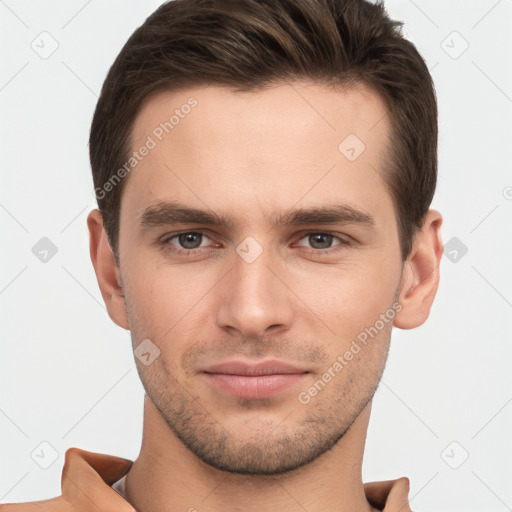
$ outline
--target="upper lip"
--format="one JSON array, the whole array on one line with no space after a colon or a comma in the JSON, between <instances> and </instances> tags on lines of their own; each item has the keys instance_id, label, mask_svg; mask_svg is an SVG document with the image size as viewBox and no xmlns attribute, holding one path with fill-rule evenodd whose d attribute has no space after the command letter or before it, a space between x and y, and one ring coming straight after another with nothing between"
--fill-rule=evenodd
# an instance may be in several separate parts
<instances>
[{"instance_id":1,"label":"upper lip","mask_svg":"<svg viewBox=\"0 0 512 512\"><path fill-rule=\"evenodd\" d=\"M254 364L248 363L241 361L230 361L210 366L203 371L207 373L213 373L239 375L251 375L255 376L260 375L288 374L307 373L307 370L303 370L283 361L271 360L266 361Z\"/></svg>"}]
</instances>

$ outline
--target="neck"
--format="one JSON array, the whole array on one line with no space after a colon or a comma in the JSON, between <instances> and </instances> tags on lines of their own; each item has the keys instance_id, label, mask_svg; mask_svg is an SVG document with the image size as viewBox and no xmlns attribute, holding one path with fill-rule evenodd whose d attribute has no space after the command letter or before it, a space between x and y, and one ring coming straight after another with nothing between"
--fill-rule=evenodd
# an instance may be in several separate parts
<instances>
[{"instance_id":1,"label":"neck","mask_svg":"<svg viewBox=\"0 0 512 512\"><path fill-rule=\"evenodd\" d=\"M279 475L268 476L231 474L212 467L196 457L171 431L147 394L144 403L144 418L142 447L126 478L125 487L128 501L140 512L155 510L170 512L207 510L213 512L223 512L232 508L235 503L237 510L252 512L267 510L287 512L323 512L345 510L368 512L374 511L365 496L362 478L362 461L371 407L371 400L345 434L334 447L312 462L295 470Z\"/></svg>"}]
</instances>

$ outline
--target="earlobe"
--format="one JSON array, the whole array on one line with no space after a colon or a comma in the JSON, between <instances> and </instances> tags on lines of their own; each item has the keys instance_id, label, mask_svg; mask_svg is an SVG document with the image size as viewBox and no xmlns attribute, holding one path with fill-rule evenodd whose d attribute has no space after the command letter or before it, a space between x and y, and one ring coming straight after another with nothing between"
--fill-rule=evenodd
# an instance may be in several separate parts
<instances>
[{"instance_id":1,"label":"earlobe","mask_svg":"<svg viewBox=\"0 0 512 512\"><path fill-rule=\"evenodd\" d=\"M94 209L89 214L87 220L90 243L90 254L100 290L110 318L119 326L129 331L129 326L126 311L126 306L120 271L116 263L113 251L108 242L108 239L103 224L103 220L99 209Z\"/></svg>"},{"instance_id":2,"label":"earlobe","mask_svg":"<svg viewBox=\"0 0 512 512\"><path fill-rule=\"evenodd\" d=\"M414 240L412 250L404 265L402 280L398 301L403 308L395 315L394 326L403 329L410 329L420 326L427 320L438 288L440 276L439 268L443 252L443 247L440 230L442 223L442 217L440 213L432 209L427 212L422 229L418 231Z\"/></svg>"}]
</instances>

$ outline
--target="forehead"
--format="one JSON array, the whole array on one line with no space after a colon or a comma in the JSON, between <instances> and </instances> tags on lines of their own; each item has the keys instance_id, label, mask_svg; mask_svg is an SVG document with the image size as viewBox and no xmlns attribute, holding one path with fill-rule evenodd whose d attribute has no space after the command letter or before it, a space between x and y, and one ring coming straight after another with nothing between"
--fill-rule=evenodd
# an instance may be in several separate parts
<instances>
[{"instance_id":1,"label":"forehead","mask_svg":"<svg viewBox=\"0 0 512 512\"><path fill-rule=\"evenodd\" d=\"M236 92L221 86L194 87L178 91L161 92L146 101L133 125L131 150L138 153L136 165L131 169L124 191L121 209L133 218L148 206L164 200L175 200L192 206L217 210L237 210L240 215L253 219L257 209L267 219L274 209L282 210L294 206L317 206L321 201L333 203L343 201L367 209L389 206L390 199L381 176L386 158L390 126L384 102L371 90L363 86L335 90L324 85L298 81L277 84L263 90L248 92Z\"/></svg>"}]
</instances>

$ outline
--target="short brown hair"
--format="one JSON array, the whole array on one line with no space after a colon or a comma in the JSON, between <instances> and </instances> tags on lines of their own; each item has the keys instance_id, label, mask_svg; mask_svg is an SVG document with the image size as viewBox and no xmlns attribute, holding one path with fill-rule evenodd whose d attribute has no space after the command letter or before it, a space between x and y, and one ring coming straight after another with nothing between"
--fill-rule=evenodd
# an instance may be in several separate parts
<instances>
[{"instance_id":1,"label":"short brown hair","mask_svg":"<svg viewBox=\"0 0 512 512\"><path fill-rule=\"evenodd\" d=\"M163 4L131 35L108 72L92 120L89 144L91 166L96 195L108 238L119 266L118 248L120 203L125 177L112 185L112 179L129 158L133 124L143 103L152 95L163 90L171 91L199 85L220 85L239 91L252 91L283 80L310 79L331 86L364 84L376 92L386 105L392 126L387 161L383 163L383 176L391 194L397 218L403 261L410 253L415 232L421 227L433 197L437 178L437 106L434 86L428 68L414 45L401 35L402 23L389 18L382 3L373 4L364 0L173 0Z\"/></svg>"}]
</instances>

